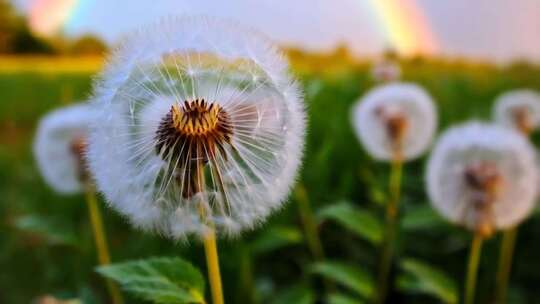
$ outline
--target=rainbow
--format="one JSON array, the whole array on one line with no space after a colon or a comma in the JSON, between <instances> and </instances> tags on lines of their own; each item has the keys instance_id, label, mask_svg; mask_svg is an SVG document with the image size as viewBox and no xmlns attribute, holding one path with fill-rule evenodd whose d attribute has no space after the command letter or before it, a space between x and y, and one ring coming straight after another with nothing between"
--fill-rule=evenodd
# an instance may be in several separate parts
<instances>
[{"instance_id":1,"label":"rainbow","mask_svg":"<svg viewBox=\"0 0 540 304\"><path fill-rule=\"evenodd\" d=\"M63 26L71 20L75 18L76 12L80 10L82 0L32 0L29 7L29 25L31 30L35 33L41 36L49 36L57 34L62 30Z\"/></svg>"},{"instance_id":2,"label":"rainbow","mask_svg":"<svg viewBox=\"0 0 540 304\"><path fill-rule=\"evenodd\" d=\"M364 0L360 3L368 3L369 8L375 16L381 30L387 42L386 47L395 50L401 55L432 54L438 52L439 45L421 6L414 0ZM93 0L31 0L29 10L29 24L32 31L39 35L48 36L57 34L64 28L81 18L82 11L88 10L88 5Z\"/></svg>"},{"instance_id":3,"label":"rainbow","mask_svg":"<svg viewBox=\"0 0 540 304\"><path fill-rule=\"evenodd\" d=\"M368 0L378 20L381 25L390 48L395 50L402 55L431 54L438 52L438 43L433 32L422 9L416 0Z\"/></svg>"}]
</instances>

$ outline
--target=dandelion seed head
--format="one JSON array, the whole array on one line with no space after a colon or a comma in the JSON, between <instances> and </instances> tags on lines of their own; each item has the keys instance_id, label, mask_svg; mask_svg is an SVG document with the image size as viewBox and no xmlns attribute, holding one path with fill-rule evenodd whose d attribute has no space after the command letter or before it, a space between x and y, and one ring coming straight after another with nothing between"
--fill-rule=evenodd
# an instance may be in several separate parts
<instances>
[{"instance_id":1,"label":"dandelion seed head","mask_svg":"<svg viewBox=\"0 0 540 304\"><path fill-rule=\"evenodd\" d=\"M45 181L56 191L63 194L73 194L81 191L82 185L82 179L86 176L86 171L82 160L91 121L94 117L94 113L90 107L86 104L78 104L56 110L46 115L39 123L34 141L33 150L38 167Z\"/></svg>"},{"instance_id":2,"label":"dandelion seed head","mask_svg":"<svg viewBox=\"0 0 540 304\"><path fill-rule=\"evenodd\" d=\"M503 229L518 224L531 212L535 202L538 180L534 149L524 136L513 130L496 125L478 122L471 122L466 124L452 128L445 132L437 142L427 165L427 186L429 195L436 210L449 220L487 236L497 229Z\"/></svg>"},{"instance_id":3,"label":"dandelion seed head","mask_svg":"<svg viewBox=\"0 0 540 304\"><path fill-rule=\"evenodd\" d=\"M534 91L526 89L521 89L505 93L498 97L495 102L494 113L494 120L505 126L514 128L526 134L530 133L540 125L540 94Z\"/></svg>"},{"instance_id":4,"label":"dandelion seed head","mask_svg":"<svg viewBox=\"0 0 540 304\"><path fill-rule=\"evenodd\" d=\"M93 104L99 118L92 127L89 143L88 159L99 190L103 192L111 206L119 211L138 227L177 239L193 234L201 236L214 226L221 235L233 235L260 223L274 210L280 207L288 194L299 166L303 148L305 117L302 98L297 85L289 75L287 65L271 42L258 33L227 22L201 17L168 18L160 23L131 35L116 49L95 88L95 100Z\"/></svg>"},{"instance_id":5,"label":"dandelion seed head","mask_svg":"<svg viewBox=\"0 0 540 304\"><path fill-rule=\"evenodd\" d=\"M430 144L436 129L437 115L431 97L421 88L415 84L403 83L393 83L376 87L370 91L355 104L352 114L352 122L357 135L367 151L373 157L380 160L392 160L398 153L400 158L407 160L416 158L426 151Z\"/></svg>"},{"instance_id":6,"label":"dandelion seed head","mask_svg":"<svg viewBox=\"0 0 540 304\"><path fill-rule=\"evenodd\" d=\"M378 82L387 82L398 81L401 76L401 69L399 65L395 62L388 60L379 60L374 63L371 70L371 75L374 80Z\"/></svg>"}]
</instances>

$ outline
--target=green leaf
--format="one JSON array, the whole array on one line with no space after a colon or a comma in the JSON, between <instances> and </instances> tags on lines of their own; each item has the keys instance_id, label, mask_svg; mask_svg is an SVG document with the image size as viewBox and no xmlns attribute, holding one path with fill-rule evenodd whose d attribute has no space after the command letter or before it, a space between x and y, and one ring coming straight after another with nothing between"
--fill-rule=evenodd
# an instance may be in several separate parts
<instances>
[{"instance_id":1,"label":"green leaf","mask_svg":"<svg viewBox=\"0 0 540 304\"><path fill-rule=\"evenodd\" d=\"M399 288L405 291L429 294L436 297L445 303L457 303L459 296L457 286L455 282L440 270L430 265L415 259L406 258L401 261L401 267L405 274L406 275L398 277L398 284Z\"/></svg>"},{"instance_id":2,"label":"green leaf","mask_svg":"<svg viewBox=\"0 0 540 304\"><path fill-rule=\"evenodd\" d=\"M298 285L285 290L278 294L275 299L270 303L275 304L287 304L291 303L298 304L311 304L315 303L315 297L312 290L306 286L302 285Z\"/></svg>"},{"instance_id":3,"label":"green leaf","mask_svg":"<svg viewBox=\"0 0 540 304\"><path fill-rule=\"evenodd\" d=\"M330 304L360 304L367 303L366 301L361 299L342 294L332 294L328 296L327 303Z\"/></svg>"},{"instance_id":4,"label":"green leaf","mask_svg":"<svg viewBox=\"0 0 540 304\"><path fill-rule=\"evenodd\" d=\"M150 258L145 260L133 261L98 267L97 271L101 274L117 282L127 291L140 298L159 304L196 303L205 303L204 296L204 279L201 272L189 263L179 258Z\"/></svg>"},{"instance_id":5,"label":"green leaf","mask_svg":"<svg viewBox=\"0 0 540 304\"><path fill-rule=\"evenodd\" d=\"M443 226L447 224L436 212L428 203L422 205L417 207L411 208L405 212L403 217L401 221L401 225L404 230L417 230L428 229Z\"/></svg>"},{"instance_id":6,"label":"green leaf","mask_svg":"<svg viewBox=\"0 0 540 304\"><path fill-rule=\"evenodd\" d=\"M302 233L299 229L295 227L281 226L275 226L267 229L254 240L251 244L251 248L254 254L264 253L273 251L283 247L301 243L303 239Z\"/></svg>"},{"instance_id":7,"label":"green leaf","mask_svg":"<svg viewBox=\"0 0 540 304\"><path fill-rule=\"evenodd\" d=\"M327 261L316 263L312 266L312 272L316 273L322 276L330 279L344 286L357 293L357 294L366 298L370 298L374 291L374 284L372 279L369 274L361 269L359 265L351 265L335 261Z\"/></svg>"},{"instance_id":8,"label":"green leaf","mask_svg":"<svg viewBox=\"0 0 540 304\"><path fill-rule=\"evenodd\" d=\"M15 222L15 227L21 230L39 237L43 239L52 245L76 245L77 239L74 233L73 234L74 229L68 226L65 222L49 217L38 215L28 215L17 218Z\"/></svg>"},{"instance_id":9,"label":"green leaf","mask_svg":"<svg viewBox=\"0 0 540 304\"><path fill-rule=\"evenodd\" d=\"M383 237L383 226L378 218L373 213L354 206L347 202L340 202L326 207L319 211L318 215L320 219L329 219L337 222L359 236L374 244L380 244Z\"/></svg>"}]
</instances>

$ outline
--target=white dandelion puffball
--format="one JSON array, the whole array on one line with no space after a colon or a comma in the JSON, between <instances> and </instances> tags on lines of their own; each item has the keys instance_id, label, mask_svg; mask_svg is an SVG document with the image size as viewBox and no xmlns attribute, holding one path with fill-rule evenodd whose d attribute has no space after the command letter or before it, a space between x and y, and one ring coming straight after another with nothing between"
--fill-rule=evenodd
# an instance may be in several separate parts
<instances>
[{"instance_id":1,"label":"white dandelion puffball","mask_svg":"<svg viewBox=\"0 0 540 304\"><path fill-rule=\"evenodd\" d=\"M94 118L94 111L86 104L78 104L56 110L46 115L39 124L36 135L33 148L34 153L39 169L45 180L55 191L65 194L73 194L81 191L82 187L81 175L85 169L82 163L82 150L88 135L90 123Z\"/></svg>"},{"instance_id":2,"label":"white dandelion puffball","mask_svg":"<svg viewBox=\"0 0 540 304\"><path fill-rule=\"evenodd\" d=\"M494 113L494 120L505 126L514 128L526 134L529 133L540 126L540 94L534 91L526 89L520 89L505 93L498 97L495 102Z\"/></svg>"},{"instance_id":3,"label":"white dandelion puffball","mask_svg":"<svg viewBox=\"0 0 540 304\"><path fill-rule=\"evenodd\" d=\"M525 137L513 130L492 124L477 122L471 122L446 131L437 142L427 165L427 189L433 205L442 215L450 221L489 235L493 230L506 228L518 224L533 210L537 193L538 176L534 149Z\"/></svg>"},{"instance_id":4,"label":"white dandelion puffball","mask_svg":"<svg viewBox=\"0 0 540 304\"><path fill-rule=\"evenodd\" d=\"M234 234L262 222L272 210L280 207L288 195L300 164L304 142L305 118L303 102L299 89L288 73L288 66L274 46L260 34L228 22L199 17L167 18L160 23L127 37L121 46L115 50L95 89L94 107L98 113L98 119L93 126L89 142L88 159L98 187L105 195L110 205L124 215L137 227L179 240L190 234L202 236L211 228L224 235Z\"/></svg>"},{"instance_id":5,"label":"white dandelion puffball","mask_svg":"<svg viewBox=\"0 0 540 304\"><path fill-rule=\"evenodd\" d=\"M437 122L437 114L432 100L426 91L417 85L409 83L393 83L375 87L370 91L355 104L352 114L352 122L357 135L367 151L375 158L381 160L391 160L398 157L404 160L414 159L424 153L429 146L436 130Z\"/></svg>"},{"instance_id":6,"label":"white dandelion puffball","mask_svg":"<svg viewBox=\"0 0 540 304\"><path fill-rule=\"evenodd\" d=\"M385 82L398 81L401 76L401 69L398 63L388 60L379 60L374 63L371 70L371 75L374 80L378 82Z\"/></svg>"}]
</instances>

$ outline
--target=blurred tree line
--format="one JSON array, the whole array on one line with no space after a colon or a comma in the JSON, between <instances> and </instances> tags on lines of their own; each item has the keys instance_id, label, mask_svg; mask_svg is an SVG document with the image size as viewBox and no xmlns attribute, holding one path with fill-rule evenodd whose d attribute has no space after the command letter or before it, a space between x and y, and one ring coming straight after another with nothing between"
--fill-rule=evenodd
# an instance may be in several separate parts
<instances>
[{"instance_id":1,"label":"blurred tree line","mask_svg":"<svg viewBox=\"0 0 540 304\"><path fill-rule=\"evenodd\" d=\"M107 47L103 41L96 37L91 35L85 35L73 40L65 37L59 36L52 39L45 39L34 35L28 26L26 18L18 14L12 6L9 0L0 0L0 54L36 54L59 55L101 55L106 51Z\"/></svg>"}]
</instances>

